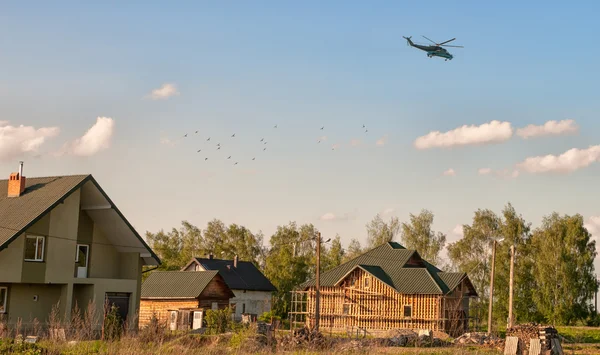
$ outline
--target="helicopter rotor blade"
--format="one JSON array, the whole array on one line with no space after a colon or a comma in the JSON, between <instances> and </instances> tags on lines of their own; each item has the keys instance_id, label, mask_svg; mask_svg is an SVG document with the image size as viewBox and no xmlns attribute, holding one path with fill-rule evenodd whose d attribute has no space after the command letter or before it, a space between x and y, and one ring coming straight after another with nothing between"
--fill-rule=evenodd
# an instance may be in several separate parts
<instances>
[{"instance_id":1,"label":"helicopter rotor blade","mask_svg":"<svg viewBox=\"0 0 600 355\"><path fill-rule=\"evenodd\" d=\"M444 45L442 44L448 43L455 40L457 38L453 38L453 39L448 40L439 44L440 45Z\"/></svg>"},{"instance_id":2,"label":"helicopter rotor blade","mask_svg":"<svg viewBox=\"0 0 600 355\"><path fill-rule=\"evenodd\" d=\"M442 45L440 46L447 47L452 47L461 48L465 48L462 46L446 45Z\"/></svg>"},{"instance_id":3,"label":"helicopter rotor blade","mask_svg":"<svg viewBox=\"0 0 600 355\"><path fill-rule=\"evenodd\" d=\"M423 35L421 36L423 37L431 42L436 45L438 44L427 37Z\"/></svg>"}]
</instances>

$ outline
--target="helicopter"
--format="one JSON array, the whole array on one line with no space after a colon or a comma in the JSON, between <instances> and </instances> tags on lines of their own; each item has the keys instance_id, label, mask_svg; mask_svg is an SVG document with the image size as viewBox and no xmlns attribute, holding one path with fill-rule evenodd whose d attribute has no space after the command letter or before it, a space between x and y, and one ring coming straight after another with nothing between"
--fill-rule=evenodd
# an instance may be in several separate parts
<instances>
[{"instance_id":1,"label":"helicopter","mask_svg":"<svg viewBox=\"0 0 600 355\"><path fill-rule=\"evenodd\" d=\"M465 48L462 46L445 45L448 43L455 40L456 38L451 39L441 43L437 43L428 38L424 36L423 37L435 45L424 45L414 44L411 39L412 36L408 37L402 37L407 40L407 44L411 46L427 52L427 57L431 58L435 56L445 58L445 61L453 59L453 55L448 52L444 47L448 47Z\"/></svg>"}]
</instances>

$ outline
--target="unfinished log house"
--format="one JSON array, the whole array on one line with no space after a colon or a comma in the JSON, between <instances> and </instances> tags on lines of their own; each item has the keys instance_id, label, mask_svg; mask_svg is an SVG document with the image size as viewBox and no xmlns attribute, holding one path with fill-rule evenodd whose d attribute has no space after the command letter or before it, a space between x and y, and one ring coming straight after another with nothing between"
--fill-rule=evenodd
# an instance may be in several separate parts
<instances>
[{"instance_id":1,"label":"unfinished log house","mask_svg":"<svg viewBox=\"0 0 600 355\"><path fill-rule=\"evenodd\" d=\"M335 268L321 274L320 289L320 328L335 331L347 331L351 329L360 329L368 332L372 331L402 328L440 330L455 334L468 331L469 298L478 296L466 273L456 273L444 272L421 258L417 251L407 249L395 242L389 242L371 250ZM303 284L292 293L292 310L289 315L293 323L304 323L311 328L315 322L315 279Z\"/></svg>"}]
</instances>

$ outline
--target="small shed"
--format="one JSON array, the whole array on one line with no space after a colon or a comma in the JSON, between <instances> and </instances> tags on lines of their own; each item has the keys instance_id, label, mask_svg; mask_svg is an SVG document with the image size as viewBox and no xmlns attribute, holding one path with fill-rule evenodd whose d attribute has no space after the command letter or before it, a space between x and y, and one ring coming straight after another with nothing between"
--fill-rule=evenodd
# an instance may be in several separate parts
<instances>
[{"instance_id":1,"label":"small shed","mask_svg":"<svg viewBox=\"0 0 600 355\"><path fill-rule=\"evenodd\" d=\"M202 312L198 317L204 318L204 309L224 309L229 305L229 301L234 295L217 271L156 271L151 273L142 285L139 318L140 327L148 325L154 316L162 323L170 325L174 310L178 312L175 317L176 323L181 325L188 324L193 328L193 318L197 312Z\"/></svg>"},{"instance_id":2,"label":"small shed","mask_svg":"<svg viewBox=\"0 0 600 355\"><path fill-rule=\"evenodd\" d=\"M168 310L169 316L169 330L192 330L199 329L204 327L204 318L205 310L202 308L184 308L182 309L174 309Z\"/></svg>"}]
</instances>

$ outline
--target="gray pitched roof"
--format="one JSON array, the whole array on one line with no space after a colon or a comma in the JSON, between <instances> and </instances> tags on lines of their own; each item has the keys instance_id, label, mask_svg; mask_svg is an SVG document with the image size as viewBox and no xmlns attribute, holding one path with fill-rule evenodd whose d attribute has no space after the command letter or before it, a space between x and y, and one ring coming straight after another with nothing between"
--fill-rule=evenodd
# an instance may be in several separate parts
<instances>
[{"instance_id":1,"label":"gray pitched roof","mask_svg":"<svg viewBox=\"0 0 600 355\"><path fill-rule=\"evenodd\" d=\"M82 185L90 175L75 175L73 176L66 176L35 178L26 178L26 188L23 194L19 197L7 197L8 180L0 180L0 250L3 245L8 243L49 211L68 195Z\"/></svg>"},{"instance_id":2,"label":"gray pitched roof","mask_svg":"<svg viewBox=\"0 0 600 355\"><path fill-rule=\"evenodd\" d=\"M218 270L227 285L232 289L237 290L260 291L273 292L278 290L275 287L270 281L252 262L246 261L238 261L237 266L235 268L233 260L214 259L204 258L193 258L196 262L202 265L205 270Z\"/></svg>"},{"instance_id":3,"label":"gray pitched roof","mask_svg":"<svg viewBox=\"0 0 600 355\"><path fill-rule=\"evenodd\" d=\"M95 187L111 206L116 218L120 223L124 223L125 228L132 233L140 246L137 250L145 250L149 252L151 258L143 258L148 260L153 259L152 263L159 264L160 260L126 219L102 189L93 177L93 175L82 175L26 178L26 187L22 195L18 197L7 197L8 180L0 180L0 250L4 249L15 239L78 189L82 188L88 182Z\"/></svg>"},{"instance_id":4,"label":"gray pitched roof","mask_svg":"<svg viewBox=\"0 0 600 355\"><path fill-rule=\"evenodd\" d=\"M218 275L218 271L154 271L148 277L142 285L141 298L161 298L159 299L170 298L178 299L185 298L197 298L211 281Z\"/></svg>"},{"instance_id":5,"label":"gray pitched roof","mask_svg":"<svg viewBox=\"0 0 600 355\"><path fill-rule=\"evenodd\" d=\"M400 293L407 294L445 294L454 289L466 274L462 273L445 273L426 261L421 259L416 251L407 249L395 242L389 242L373 249L335 268L321 274L321 286L335 286L352 271L357 268L361 268ZM314 286L316 283L314 279L299 285L304 289Z\"/></svg>"}]
</instances>

